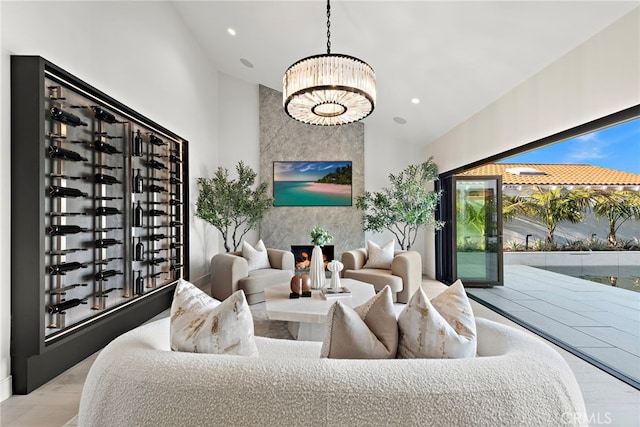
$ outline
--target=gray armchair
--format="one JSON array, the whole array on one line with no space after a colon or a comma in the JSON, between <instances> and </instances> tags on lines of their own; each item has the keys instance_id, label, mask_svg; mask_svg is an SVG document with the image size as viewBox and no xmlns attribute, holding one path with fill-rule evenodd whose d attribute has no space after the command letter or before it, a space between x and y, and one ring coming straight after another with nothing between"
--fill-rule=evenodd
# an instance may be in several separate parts
<instances>
[{"instance_id":1,"label":"gray armchair","mask_svg":"<svg viewBox=\"0 0 640 427\"><path fill-rule=\"evenodd\" d=\"M372 284L377 292L381 290L387 285L389 285L394 296L394 301L403 303L407 303L415 291L421 286L422 274L421 255L415 251L396 251L390 269L363 268L367 260L367 250L363 248L353 250L342 253L341 261L344 266L343 277L353 279Z\"/></svg>"},{"instance_id":2,"label":"gray armchair","mask_svg":"<svg viewBox=\"0 0 640 427\"><path fill-rule=\"evenodd\" d=\"M212 257L210 270L211 276L211 296L222 301L239 289L243 290L249 304L254 304L264 301L264 288L275 284L288 283L294 274L294 258L292 253L288 251L267 248L268 257L271 268L249 271L247 260L242 257L242 252L219 253Z\"/></svg>"}]
</instances>

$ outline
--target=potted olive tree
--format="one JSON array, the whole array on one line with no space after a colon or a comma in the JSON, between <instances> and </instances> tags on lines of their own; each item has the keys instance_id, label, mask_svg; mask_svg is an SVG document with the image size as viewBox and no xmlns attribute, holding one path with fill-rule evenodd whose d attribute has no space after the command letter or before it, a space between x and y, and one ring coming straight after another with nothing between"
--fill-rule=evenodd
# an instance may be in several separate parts
<instances>
[{"instance_id":1,"label":"potted olive tree","mask_svg":"<svg viewBox=\"0 0 640 427\"><path fill-rule=\"evenodd\" d=\"M433 158L429 158L426 162L418 165L410 165L397 175L389 174L389 180L391 185L377 192L367 192L356 198L356 207L363 211L362 222L364 231L380 232L384 230L390 231L395 237L402 250L409 250L414 243L419 229L424 226L430 226L437 231L444 226L444 222L435 219L434 214L442 195L441 191L428 191L425 186L428 181L433 181L438 179L437 165L433 162Z\"/></svg>"},{"instance_id":2,"label":"potted olive tree","mask_svg":"<svg viewBox=\"0 0 640 427\"><path fill-rule=\"evenodd\" d=\"M196 205L196 216L211 224L222 234L225 249L228 253L232 248L236 252L246 233L257 225L265 213L273 205L273 199L267 196L267 183L263 182L253 189L257 175L251 167L241 161L236 165L237 179L230 179L229 172L226 168L219 167L212 178L198 178L199 193Z\"/></svg>"}]
</instances>

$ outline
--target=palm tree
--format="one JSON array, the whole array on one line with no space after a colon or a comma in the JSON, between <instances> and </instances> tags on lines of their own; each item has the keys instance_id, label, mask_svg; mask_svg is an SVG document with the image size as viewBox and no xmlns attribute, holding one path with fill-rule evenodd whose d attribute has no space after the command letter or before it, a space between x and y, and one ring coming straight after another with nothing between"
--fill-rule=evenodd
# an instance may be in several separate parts
<instances>
[{"instance_id":1,"label":"palm tree","mask_svg":"<svg viewBox=\"0 0 640 427\"><path fill-rule=\"evenodd\" d=\"M620 226L628 220L633 219L640 220L640 193L638 192L620 190L611 192L600 190L593 190L591 194L591 205L594 213L597 218L607 218L609 226L608 236L607 240L610 247L615 247L617 243L616 233Z\"/></svg>"},{"instance_id":2,"label":"palm tree","mask_svg":"<svg viewBox=\"0 0 640 427\"><path fill-rule=\"evenodd\" d=\"M527 196L523 196L507 197L503 206L503 217L507 220L513 219L516 215L523 215L531 218L540 220L547 230L547 243L553 243L554 239L554 233L558 225L562 221L568 221L572 223L576 223L581 222L584 218L583 212L589 205L589 194L582 190L569 190L563 187L547 189L535 185L532 193Z\"/></svg>"}]
</instances>

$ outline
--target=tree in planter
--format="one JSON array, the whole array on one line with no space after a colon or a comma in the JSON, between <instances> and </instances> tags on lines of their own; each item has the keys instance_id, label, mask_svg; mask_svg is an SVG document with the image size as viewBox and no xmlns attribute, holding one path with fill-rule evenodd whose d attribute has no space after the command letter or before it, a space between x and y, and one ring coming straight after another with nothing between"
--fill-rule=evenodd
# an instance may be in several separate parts
<instances>
[{"instance_id":1,"label":"tree in planter","mask_svg":"<svg viewBox=\"0 0 640 427\"><path fill-rule=\"evenodd\" d=\"M512 219L518 215L523 215L533 219L538 219L547 229L547 236L546 241L549 245L554 243L554 232L561 221L568 221L572 223L576 223L581 222L584 218L583 212L589 205L590 195L582 190L568 190L563 187L552 189L547 189L536 186L531 194L526 196L505 197L503 205L503 217L507 220Z\"/></svg>"},{"instance_id":2,"label":"tree in planter","mask_svg":"<svg viewBox=\"0 0 640 427\"><path fill-rule=\"evenodd\" d=\"M437 167L432 157L420 165L410 165L397 175L390 174L389 179L391 186L374 193L367 192L356 198L356 207L363 211L362 222L364 231L380 232L384 230L390 231L395 237L402 250L409 250L416 240L418 230L423 226L432 226L436 231L444 227L444 222L435 220L434 215L442 195L441 191L430 191L425 188L425 183L439 179Z\"/></svg>"},{"instance_id":3,"label":"tree in planter","mask_svg":"<svg viewBox=\"0 0 640 427\"><path fill-rule=\"evenodd\" d=\"M273 199L267 196L267 183L263 182L252 191L257 175L251 167L241 161L236 165L237 179L230 179L228 170L219 166L213 178L198 178L199 192L196 208L196 216L206 221L215 227L222 234L225 250L229 253L232 243L234 251L238 250L238 246L248 231L254 228L259 223L265 212L273 205Z\"/></svg>"},{"instance_id":4,"label":"tree in planter","mask_svg":"<svg viewBox=\"0 0 640 427\"><path fill-rule=\"evenodd\" d=\"M609 247L613 248L617 246L617 240L616 233L620 226L628 220L633 219L640 220L640 193L629 191L614 191L610 192L601 190L592 190L591 199L591 205L595 215L598 218L606 218L609 226L607 241L608 241Z\"/></svg>"}]
</instances>

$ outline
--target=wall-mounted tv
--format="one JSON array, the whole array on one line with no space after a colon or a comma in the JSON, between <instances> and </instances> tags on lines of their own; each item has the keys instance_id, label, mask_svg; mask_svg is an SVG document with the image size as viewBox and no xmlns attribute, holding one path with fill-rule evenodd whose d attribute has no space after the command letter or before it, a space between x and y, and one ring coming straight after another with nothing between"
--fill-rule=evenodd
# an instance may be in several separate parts
<instances>
[{"instance_id":1,"label":"wall-mounted tv","mask_svg":"<svg viewBox=\"0 0 640 427\"><path fill-rule=\"evenodd\" d=\"M352 161L274 161L273 170L274 180L273 184L274 206L352 206Z\"/></svg>"}]
</instances>

